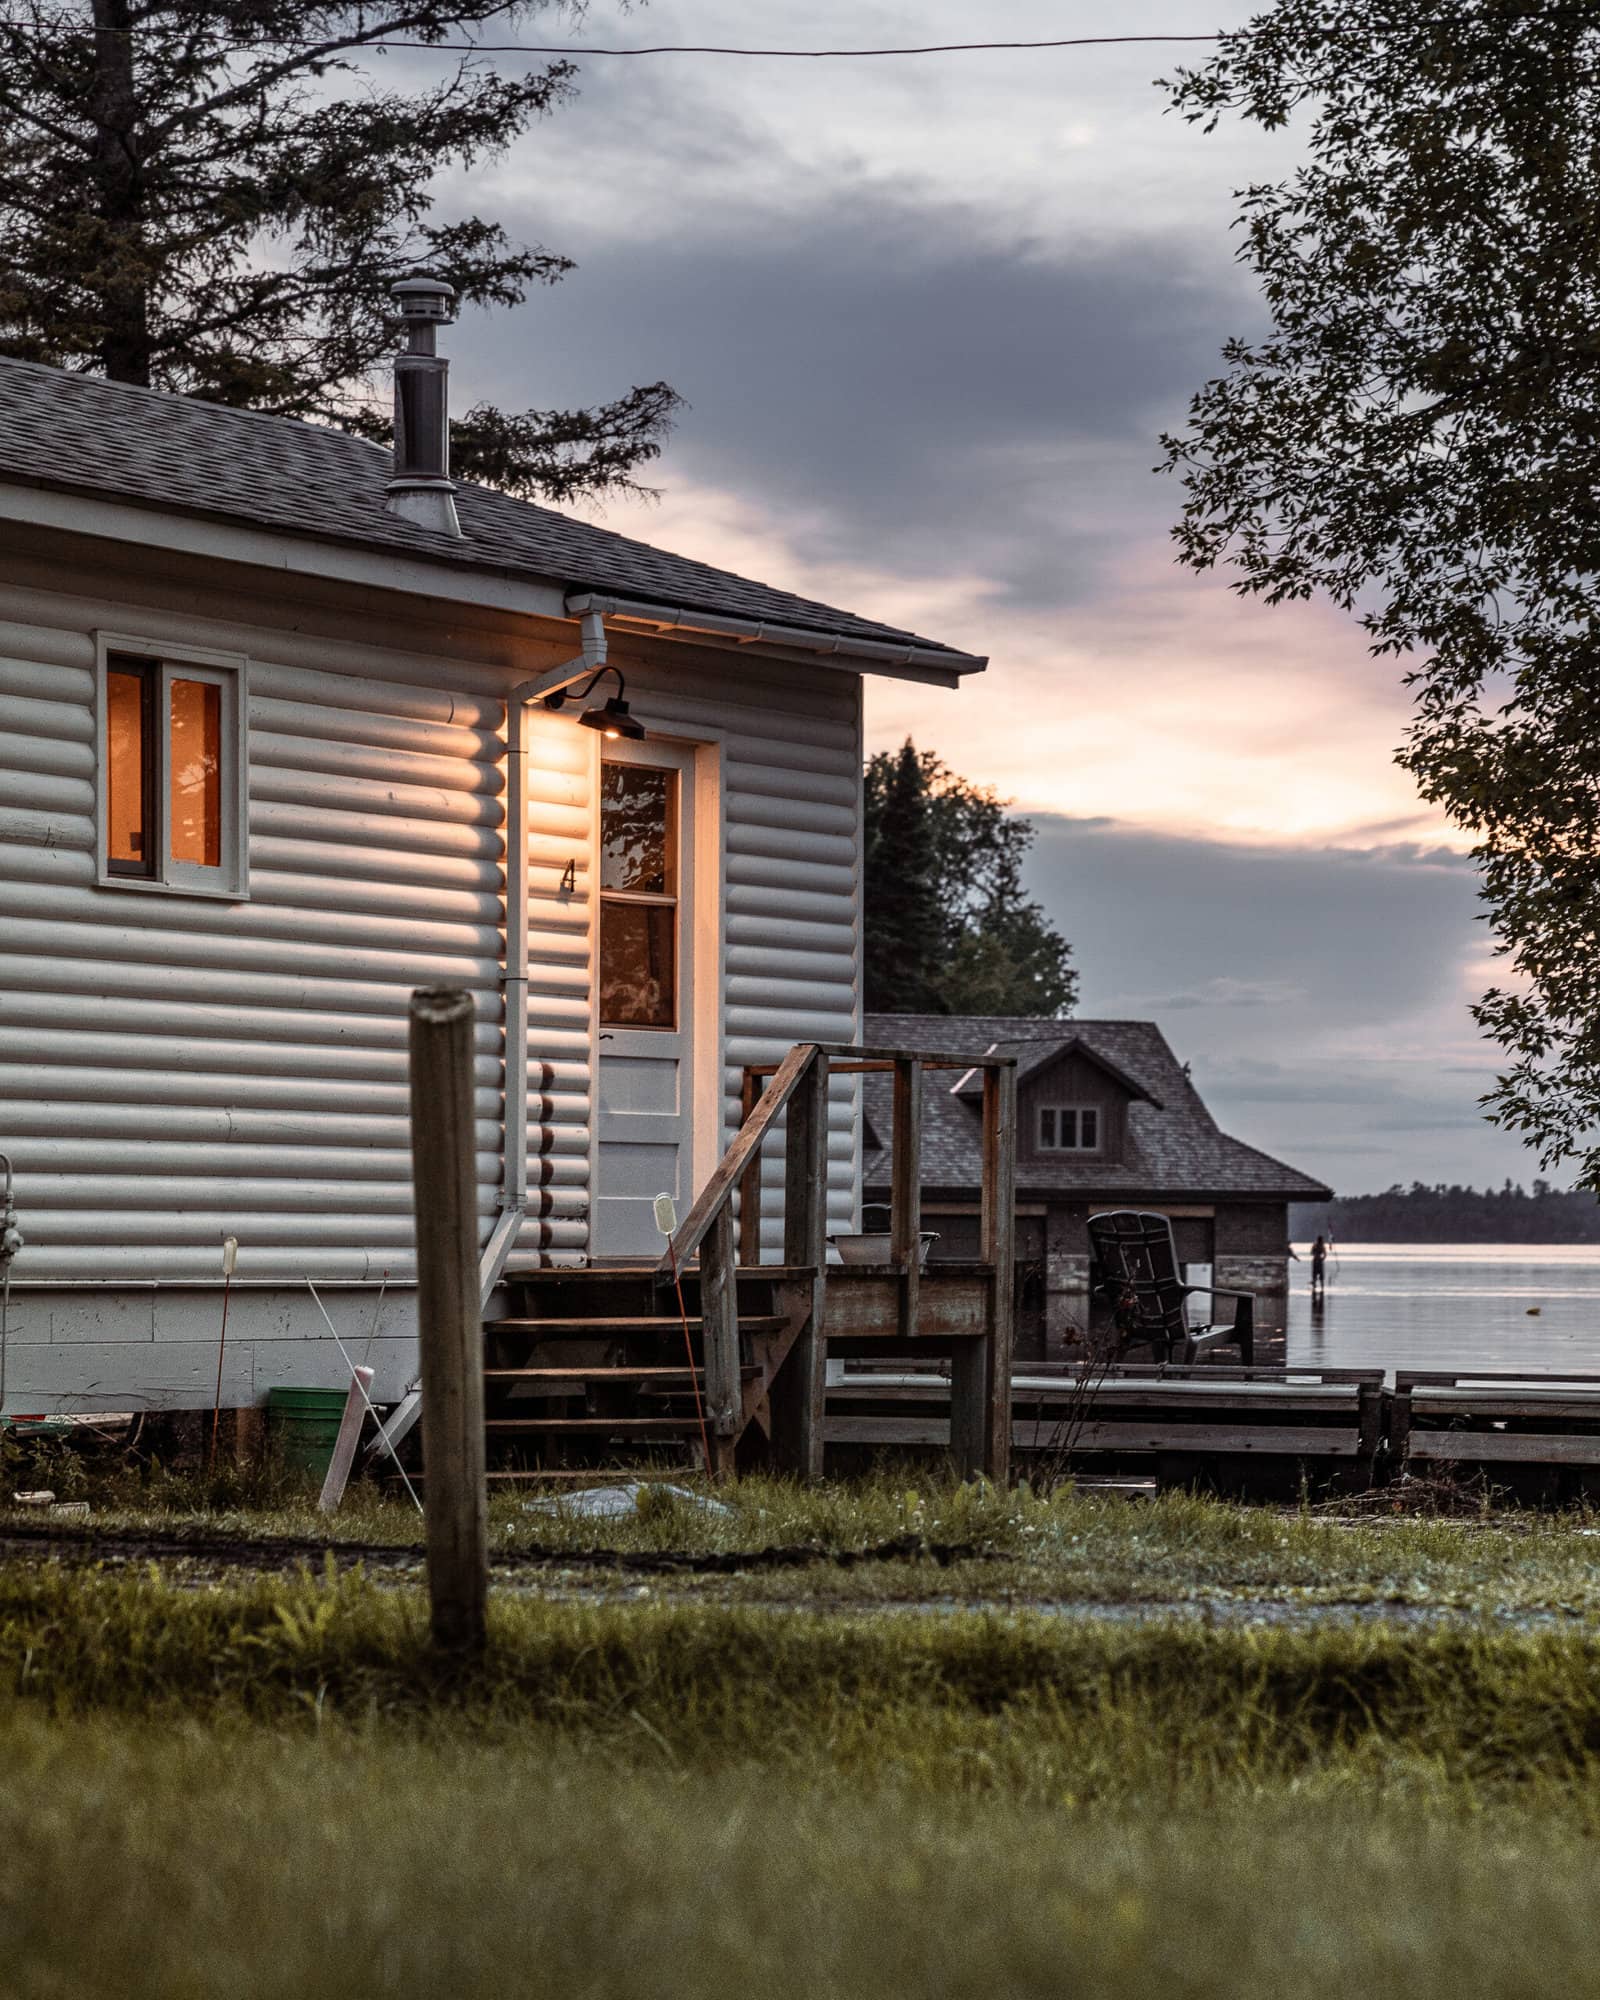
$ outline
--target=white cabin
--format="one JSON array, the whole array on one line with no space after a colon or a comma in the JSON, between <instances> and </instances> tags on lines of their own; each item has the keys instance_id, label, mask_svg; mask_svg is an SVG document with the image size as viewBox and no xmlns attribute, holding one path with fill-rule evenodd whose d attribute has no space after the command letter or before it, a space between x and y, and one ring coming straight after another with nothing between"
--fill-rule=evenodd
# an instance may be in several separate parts
<instances>
[{"instance_id":1,"label":"white cabin","mask_svg":"<svg viewBox=\"0 0 1600 2000\"><path fill-rule=\"evenodd\" d=\"M349 1376L305 1282L313 1279L349 1350L377 1366L376 1398L394 1401L415 1376L413 1223L405 1057L407 997L416 986L464 986L477 996L480 1221L484 1246L529 1264L655 1258L651 1197L666 1189L687 1207L737 1125L742 1066L778 1060L796 1041L860 1039L862 684L870 672L954 685L983 660L695 563L482 488L455 488L458 535L390 505L391 456L341 432L0 360L0 1151L11 1156L24 1246L11 1267L5 1411L209 1407L216 1385L225 1239L237 1240L221 1400L249 1406L277 1385L336 1386ZM861 1172L858 1092L841 1080L830 1099L829 1198L834 1226L850 1227ZM612 740L578 716L621 692L645 736ZM515 1035L526 971L525 1090Z\"/></svg>"}]
</instances>

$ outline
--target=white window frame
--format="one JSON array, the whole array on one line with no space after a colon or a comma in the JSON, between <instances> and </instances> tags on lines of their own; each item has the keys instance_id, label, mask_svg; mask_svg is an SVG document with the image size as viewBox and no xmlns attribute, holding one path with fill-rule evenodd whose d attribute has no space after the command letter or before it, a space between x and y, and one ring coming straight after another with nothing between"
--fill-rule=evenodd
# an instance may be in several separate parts
<instances>
[{"instance_id":1,"label":"white window frame","mask_svg":"<svg viewBox=\"0 0 1600 2000\"><path fill-rule=\"evenodd\" d=\"M134 635L96 631L96 869L99 885L116 890L240 901L249 900L248 805L248 732L249 660L242 654L165 643ZM107 732L107 674L112 662L122 656L156 664L153 827L157 848L152 873L142 877L112 872L109 866L109 762ZM194 680L218 686L222 690L221 861L217 867L175 860L170 853L170 691L174 680Z\"/></svg>"},{"instance_id":2,"label":"white window frame","mask_svg":"<svg viewBox=\"0 0 1600 2000\"><path fill-rule=\"evenodd\" d=\"M1035 1151L1057 1153L1092 1154L1101 1152L1104 1133L1104 1112L1102 1106L1077 1104L1041 1103L1036 1106L1034 1126ZM1092 1144L1081 1143L1082 1121L1085 1112L1093 1118L1095 1136ZM1070 1145L1061 1143L1062 1118L1071 1117L1074 1137ZM1044 1137L1044 1118L1047 1113L1053 1118L1056 1138L1047 1142Z\"/></svg>"}]
</instances>

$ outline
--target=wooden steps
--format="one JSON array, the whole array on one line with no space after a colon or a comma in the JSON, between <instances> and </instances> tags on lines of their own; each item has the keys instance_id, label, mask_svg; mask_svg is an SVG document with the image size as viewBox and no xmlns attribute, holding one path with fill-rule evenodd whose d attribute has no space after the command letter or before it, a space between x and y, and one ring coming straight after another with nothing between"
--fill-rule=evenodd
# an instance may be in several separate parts
<instances>
[{"instance_id":1,"label":"wooden steps","mask_svg":"<svg viewBox=\"0 0 1600 2000\"><path fill-rule=\"evenodd\" d=\"M664 1455L683 1470L700 1465L703 1435L710 1435L718 1470L729 1470L747 1432L754 1452L768 1427L766 1393L803 1323L796 1313L797 1287L809 1286L812 1270L762 1266L739 1273L733 1315L737 1352L732 1420L714 1424L697 1270L683 1274L683 1307L652 1265L510 1271L502 1287L503 1306L483 1324L485 1417L492 1477L521 1480L604 1476L630 1449Z\"/></svg>"}]
</instances>

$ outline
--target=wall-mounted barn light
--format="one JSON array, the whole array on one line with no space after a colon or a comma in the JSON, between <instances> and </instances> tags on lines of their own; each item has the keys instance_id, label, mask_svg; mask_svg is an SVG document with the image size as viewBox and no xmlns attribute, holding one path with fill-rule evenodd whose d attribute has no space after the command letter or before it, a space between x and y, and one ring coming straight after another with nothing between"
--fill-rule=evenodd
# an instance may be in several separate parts
<instances>
[{"instance_id":1,"label":"wall-mounted barn light","mask_svg":"<svg viewBox=\"0 0 1600 2000\"><path fill-rule=\"evenodd\" d=\"M618 684L617 694L601 704L587 709L577 718L582 725L600 731L609 739L643 740L647 733L643 725L632 717L625 697L625 682L621 671L613 665L602 665L582 688L567 688L544 697L544 707L554 711L560 711L570 699L584 700L591 694L599 680L607 673L615 674Z\"/></svg>"}]
</instances>

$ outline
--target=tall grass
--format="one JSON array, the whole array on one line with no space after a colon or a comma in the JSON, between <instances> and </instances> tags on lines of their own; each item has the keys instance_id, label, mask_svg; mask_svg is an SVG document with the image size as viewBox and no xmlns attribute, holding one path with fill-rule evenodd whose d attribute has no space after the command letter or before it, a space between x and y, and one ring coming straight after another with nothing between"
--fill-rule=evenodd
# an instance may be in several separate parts
<instances>
[{"instance_id":1,"label":"tall grass","mask_svg":"<svg viewBox=\"0 0 1600 2000\"><path fill-rule=\"evenodd\" d=\"M1032 2000L1066 1992L1092 2000L1277 2000L1286 1993L1355 2000L1396 1987L1415 2000L1513 2000L1533 1991L1594 1991L1592 1916L1600 1862L1600 1633L1514 1634L1480 1625L1422 1633L1388 1624L1277 1631L962 1612L937 1619L653 1601L578 1603L496 1594L488 1658L470 1668L431 1652L421 1592L328 1573L197 1588L157 1569L118 1574L14 1565L0 1569L0 1982L6 2000L322 2000L354 1995L669 2000L760 1994L763 2000ZM1233 1531L1220 1517L1176 1512L1167 1548L1189 1527L1212 1550Z\"/></svg>"},{"instance_id":2,"label":"tall grass","mask_svg":"<svg viewBox=\"0 0 1600 2000\"><path fill-rule=\"evenodd\" d=\"M1588 1783L1600 1752L1600 1639L1586 1634L1527 1636L1473 1628L1417 1634L1382 1625L1309 1630L1206 1629L1192 1622L1125 1625L961 1613L937 1620L823 1616L704 1606L497 1601L488 1659L465 1669L431 1654L420 1593L373 1587L357 1577L212 1590L179 1590L155 1576L100 1580L16 1569L0 1573L0 1698L53 1715L296 1724L308 1717L387 1732L530 1732L611 1749L647 1745L688 1768L711 1769L748 1760L956 1790L995 1788L1018 1798L1124 1800L1218 1791L1333 1772L1365 1779L1429 1768L1481 1787L1516 1790L1533 1780Z\"/></svg>"},{"instance_id":3,"label":"tall grass","mask_svg":"<svg viewBox=\"0 0 1600 2000\"><path fill-rule=\"evenodd\" d=\"M1177 1797L1161 1813L841 1785L835 1778L744 1766L695 1775L646 1750L625 1762L544 1743L360 1742L342 1734L0 1724L3 1988L13 1999L332 2000L332 1996L605 1996L605 2000L700 2000L711 1994L782 2000L1025 2000L1068 1993L1090 2000L1273 2000L1304 1993L1346 2000L1397 1990L1416 2000L1518 2000L1532 1992L1592 1993L1596 1849L1587 1815L1568 1801L1448 1805L1400 1796L1375 1804L1329 1787L1199 1805Z\"/></svg>"}]
</instances>

